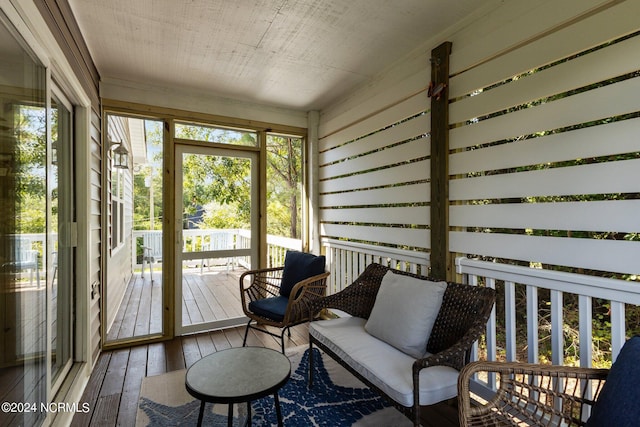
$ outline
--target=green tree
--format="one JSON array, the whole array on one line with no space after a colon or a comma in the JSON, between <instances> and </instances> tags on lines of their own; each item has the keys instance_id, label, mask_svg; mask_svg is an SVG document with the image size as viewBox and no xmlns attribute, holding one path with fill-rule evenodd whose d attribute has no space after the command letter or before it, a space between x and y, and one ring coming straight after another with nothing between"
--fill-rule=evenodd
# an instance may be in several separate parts
<instances>
[{"instance_id":1,"label":"green tree","mask_svg":"<svg viewBox=\"0 0 640 427\"><path fill-rule=\"evenodd\" d=\"M298 138L272 135L268 135L267 142L268 182L267 186L268 196L268 233L295 238L300 238L301 216L301 207L300 203L302 176L302 139Z\"/></svg>"},{"instance_id":2,"label":"green tree","mask_svg":"<svg viewBox=\"0 0 640 427\"><path fill-rule=\"evenodd\" d=\"M45 229L46 193L46 112L44 107L22 105L18 109L16 116L16 136L19 171L17 177L17 196L20 204L19 213L17 217L17 229L21 233L44 233Z\"/></svg>"}]
</instances>

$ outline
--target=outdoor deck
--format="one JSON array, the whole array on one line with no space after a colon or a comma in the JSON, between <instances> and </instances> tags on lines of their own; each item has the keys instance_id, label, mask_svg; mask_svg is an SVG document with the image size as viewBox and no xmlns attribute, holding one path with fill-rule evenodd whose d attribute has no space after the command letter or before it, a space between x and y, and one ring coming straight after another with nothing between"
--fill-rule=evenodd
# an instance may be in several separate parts
<instances>
[{"instance_id":1,"label":"outdoor deck","mask_svg":"<svg viewBox=\"0 0 640 427\"><path fill-rule=\"evenodd\" d=\"M205 267L201 274L199 268L188 268L183 271L183 296L182 300L183 326L243 316L240 300L239 283L239 277L246 269L239 267L227 270L226 266L218 266L209 268ZM134 273L130 281L114 321L107 334L107 341L129 338L161 333L162 329L162 274L161 270L155 270L153 283L148 272L142 278L140 272Z\"/></svg>"}]
</instances>

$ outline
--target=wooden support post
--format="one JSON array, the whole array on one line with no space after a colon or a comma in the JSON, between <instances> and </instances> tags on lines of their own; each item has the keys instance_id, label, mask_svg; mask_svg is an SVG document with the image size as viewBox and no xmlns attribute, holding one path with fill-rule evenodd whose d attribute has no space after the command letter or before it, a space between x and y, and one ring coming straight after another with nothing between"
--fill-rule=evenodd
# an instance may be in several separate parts
<instances>
[{"instance_id":1,"label":"wooden support post","mask_svg":"<svg viewBox=\"0 0 640 427\"><path fill-rule=\"evenodd\" d=\"M448 112L449 98L448 84L449 80L449 59L452 43L445 42L433 49L431 55L431 82L429 88L429 94L431 98L431 200L430 204L431 244L431 276L443 280L451 280L452 272L448 240L449 224L448 208L449 204L449 187L448 183L449 175L448 161L449 149L449 116Z\"/></svg>"}]
</instances>

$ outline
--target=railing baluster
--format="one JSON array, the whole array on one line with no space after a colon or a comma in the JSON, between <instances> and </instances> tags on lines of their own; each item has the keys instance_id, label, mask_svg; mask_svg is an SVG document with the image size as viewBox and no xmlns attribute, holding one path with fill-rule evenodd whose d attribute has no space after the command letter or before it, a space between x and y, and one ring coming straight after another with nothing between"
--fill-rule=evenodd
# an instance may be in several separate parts
<instances>
[{"instance_id":1,"label":"railing baluster","mask_svg":"<svg viewBox=\"0 0 640 427\"><path fill-rule=\"evenodd\" d=\"M583 367L592 367L592 338L593 334L592 327L592 298L584 295L579 295L579 344L580 366ZM586 398L592 398L592 389L584 387L585 383L581 380L581 386ZM581 415L585 422L589 414L585 413Z\"/></svg>"},{"instance_id":2,"label":"railing baluster","mask_svg":"<svg viewBox=\"0 0 640 427\"><path fill-rule=\"evenodd\" d=\"M592 298L584 295L579 295L579 348L580 366L585 367L592 367L592 340L593 334L592 329Z\"/></svg>"},{"instance_id":3,"label":"railing baluster","mask_svg":"<svg viewBox=\"0 0 640 427\"><path fill-rule=\"evenodd\" d=\"M562 365L564 361L564 342L563 319L563 296L562 291L552 290L550 294L551 304L551 325L552 359L552 363L556 365Z\"/></svg>"},{"instance_id":4,"label":"railing baluster","mask_svg":"<svg viewBox=\"0 0 640 427\"><path fill-rule=\"evenodd\" d=\"M344 257L344 249L338 249L337 252L338 254L336 266L336 272L338 279L339 277L338 287L336 288L336 292L344 289L345 285L346 277L345 279L346 273L344 267L344 262L345 264Z\"/></svg>"},{"instance_id":5,"label":"railing baluster","mask_svg":"<svg viewBox=\"0 0 640 427\"><path fill-rule=\"evenodd\" d=\"M538 363L539 358L538 335L539 337L538 326L539 322L538 315L538 288L528 284L526 288L527 292L527 333L528 355L528 361L531 363ZM537 321L530 321L533 319Z\"/></svg>"},{"instance_id":6,"label":"railing baluster","mask_svg":"<svg viewBox=\"0 0 640 427\"><path fill-rule=\"evenodd\" d=\"M505 289L505 317L506 339L506 355L507 361L516 361L516 316L515 309L516 305L515 290L515 283L506 280L504 285Z\"/></svg>"},{"instance_id":7,"label":"railing baluster","mask_svg":"<svg viewBox=\"0 0 640 427\"><path fill-rule=\"evenodd\" d=\"M497 340L496 333L497 329L496 312L496 308L494 303L487 325L486 342L487 350L487 360L492 361L496 361L497 351ZM491 388L496 389L497 386L496 381L496 373L489 373L488 383ZM496 288L495 283L495 279L491 278L485 278L485 286L494 289ZM473 274L474 282L477 282L477 276Z\"/></svg>"},{"instance_id":8,"label":"railing baluster","mask_svg":"<svg viewBox=\"0 0 640 427\"><path fill-rule=\"evenodd\" d=\"M478 343L477 341L473 343L470 353L470 359L473 360L478 360ZM477 275L476 277L475 275L471 277L469 285L473 286L477 286L478 284Z\"/></svg>"},{"instance_id":9,"label":"railing baluster","mask_svg":"<svg viewBox=\"0 0 640 427\"><path fill-rule=\"evenodd\" d=\"M626 328L625 309L625 305L623 302L611 301L611 335L612 357L612 361L615 361L622 346L623 346L626 339Z\"/></svg>"}]
</instances>

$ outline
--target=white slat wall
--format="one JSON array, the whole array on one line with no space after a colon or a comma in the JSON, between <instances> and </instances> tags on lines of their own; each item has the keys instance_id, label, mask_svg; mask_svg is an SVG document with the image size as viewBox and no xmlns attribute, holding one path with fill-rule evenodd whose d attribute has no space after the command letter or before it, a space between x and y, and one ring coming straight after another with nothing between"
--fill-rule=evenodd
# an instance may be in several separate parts
<instances>
[{"instance_id":1,"label":"white slat wall","mask_svg":"<svg viewBox=\"0 0 640 427\"><path fill-rule=\"evenodd\" d=\"M321 138L319 148L319 182L321 216L321 233L323 238L339 238L343 240L410 249L425 252L429 247L429 169L430 141L429 137L430 117L428 110L429 101L422 87L412 87L411 91L417 94L383 109L363 120L356 119L353 123ZM426 87L428 82L424 80L419 83Z\"/></svg>"},{"instance_id":2,"label":"white slat wall","mask_svg":"<svg viewBox=\"0 0 640 427\"><path fill-rule=\"evenodd\" d=\"M450 117L451 126L450 137L450 250L457 253L625 274L640 273L640 121L640 10L640 2L570 1L572 8L559 7L553 16L540 8L505 26L467 43L453 40ZM536 15L538 26L530 26Z\"/></svg>"}]
</instances>

